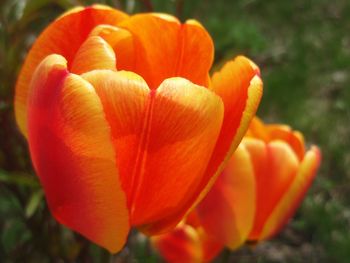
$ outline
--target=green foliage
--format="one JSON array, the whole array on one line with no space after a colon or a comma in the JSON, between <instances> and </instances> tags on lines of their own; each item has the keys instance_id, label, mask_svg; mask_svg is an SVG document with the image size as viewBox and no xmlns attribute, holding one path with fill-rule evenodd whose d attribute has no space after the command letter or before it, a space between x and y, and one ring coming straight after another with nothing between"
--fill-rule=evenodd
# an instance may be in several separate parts
<instances>
[{"instance_id":1,"label":"green foliage","mask_svg":"<svg viewBox=\"0 0 350 263\"><path fill-rule=\"evenodd\" d=\"M97 2L111 5L131 13L146 11L168 12L177 15L182 21L193 17L199 20L206 26L213 37L216 48L215 68L221 66L224 62L238 54L244 54L252 58L261 68L265 89L259 115L269 121L286 123L303 132L307 141L320 145L323 153L323 164L312 190L295 218L279 237L252 250L245 248L233 253L225 252L217 258L218 262L347 262L350 257L350 172L350 123L350 37L348 33L350 22L350 2L346 0L318 0L274 1L252 0L201 0L105 0ZM130 241L127 249L113 257L103 250L56 223L50 215L29 159L27 145L17 130L13 115L13 100L15 80L26 53L37 35L51 21L62 12L76 5L88 5L97 1L83 0L1 0L0 5L0 254L1 262L104 262L122 260L142 262L157 262L158 258L149 248L147 243ZM279 258L273 257L271 251L283 251Z\"/></svg>"}]
</instances>

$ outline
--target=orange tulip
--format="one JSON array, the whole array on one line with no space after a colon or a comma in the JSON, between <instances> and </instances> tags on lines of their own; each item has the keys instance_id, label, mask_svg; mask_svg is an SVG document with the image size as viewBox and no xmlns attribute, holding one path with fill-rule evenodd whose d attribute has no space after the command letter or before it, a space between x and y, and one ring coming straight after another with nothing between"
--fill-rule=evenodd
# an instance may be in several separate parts
<instances>
[{"instance_id":1,"label":"orange tulip","mask_svg":"<svg viewBox=\"0 0 350 263\"><path fill-rule=\"evenodd\" d=\"M221 252L225 245L208 235L198 220L195 212L192 212L186 222L180 224L171 232L162 235L150 237L153 246L168 263L197 263L210 262Z\"/></svg>"},{"instance_id":2,"label":"orange tulip","mask_svg":"<svg viewBox=\"0 0 350 263\"><path fill-rule=\"evenodd\" d=\"M136 227L148 234L162 233L175 227L187 212L209 189L227 160L239 143L257 109L262 94L262 85L258 69L250 60L241 56L228 63L210 79L208 74L213 58L213 43L206 30L196 21L190 20L183 25L174 17L162 14L138 14L130 17L119 11L108 7L96 5L91 7L73 9L50 24L38 38L31 49L21 70L16 87L15 105L17 122L23 134L27 137L33 164L43 186L50 209L58 221L112 252L120 250L124 244L130 227Z\"/></svg>"},{"instance_id":3,"label":"orange tulip","mask_svg":"<svg viewBox=\"0 0 350 263\"><path fill-rule=\"evenodd\" d=\"M248 240L256 242L270 238L279 232L296 211L312 181L320 164L321 155L319 149L314 145L306 153L302 135L298 132L292 131L287 125L265 125L256 117L252 122L248 131L242 142L234 154L208 194L198 206L197 210L201 223L207 232L234 250Z\"/></svg>"}]
</instances>

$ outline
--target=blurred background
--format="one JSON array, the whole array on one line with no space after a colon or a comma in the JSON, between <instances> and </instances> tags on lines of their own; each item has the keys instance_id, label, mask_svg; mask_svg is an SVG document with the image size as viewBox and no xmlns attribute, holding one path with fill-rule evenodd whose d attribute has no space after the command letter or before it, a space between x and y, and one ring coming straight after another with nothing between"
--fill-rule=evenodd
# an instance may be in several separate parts
<instances>
[{"instance_id":1,"label":"blurred background","mask_svg":"<svg viewBox=\"0 0 350 263\"><path fill-rule=\"evenodd\" d=\"M52 219L45 202L43 194L30 162L26 143L16 127L13 111L13 101L15 80L22 62L31 44L46 25L64 11L76 5L87 5L98 2L113 6L130 13L150 11L166 12L177 15L182 21L194 17L204 24L214 39L216 49L214 70L227 60L239 54L244 54L252 59L260 66L265 89L258 115L268 122L283 122L302 132L308 143L319 144L323 153L323 162L317 177L304 202L294 218L279 236L254 248L245 247L235 252L224 251L214 262L349 262L350 256L350 81L350 0L296 0L292 1L264 0L121 0L100 1L76 0L0 0L0 262L160 262L145 240L129 240L128 247L114 257L58 224Z\"/></svg>"}]
</instances>

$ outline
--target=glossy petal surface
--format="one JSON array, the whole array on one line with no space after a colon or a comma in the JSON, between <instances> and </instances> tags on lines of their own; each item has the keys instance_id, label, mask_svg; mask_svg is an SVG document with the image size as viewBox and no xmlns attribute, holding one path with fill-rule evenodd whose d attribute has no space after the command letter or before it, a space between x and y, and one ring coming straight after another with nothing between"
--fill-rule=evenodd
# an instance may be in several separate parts
<instances>
[{"instance_id":1,"label":"glossy petal surface","mask_svg":"<svg viewBox=\"0 0 350 263\"><path fill-rule=\"evenodd\" d=\"M202 182L205 186L205 189L200 195L197 202L203 198L211 187L238 145L247 129L250 121L254 116L260 101L262 94L262 82L258 74L259 72L255 65L249 59L240 56L225 65L220 72L215 73L212 78L212 82L211 89L223 99L225 109L223 122L219 137L212 156L207 167L204 178Z\"/></svg>"},{"instance_id":2,"label":"glossy petal surface","mask_svg":"<svg viewBox=\"0 0 350 263\"><path fill-rule=\"evenodd\" d=\"M305 153L305 145L303 136L300 132L294 131L288 126L286 125L268 125L267 124L266 129L269 135L270 141L273 140L281 140L289 144L290 146L298 157L300 161L302 161L304 157Z\"/></svg>"},{"instance_id":3,"label":"glossy petal surface","mask_svg":"<svg viewBox=\"0 0 350 263\"><path fill-rule=\"evenodd\" d=\"M277 233L288 221L294 214L296 210L299 206L311 184L313 180L320 165L321 159L321 154L319 149L315 146L314 146L306 153L304 158L300 165L299 170L292 183L288 190L284 194L281 199L276 206L266 222L262 233L260 239L266 239L271 237Z\"/></svg>"},{"instance_id":4,"label":"glossy petal surface","mask_svg":"<svg viewBox=\"0 0 350 263\"><path fill-rule=\"evenodd\" d=\"M262 231L267 219L268 218L279 201L291 185L299 167L299 160L289 145L281 141L273 141L268 144L257 139L245 138L243 141L245 146L248 150L253 163L257 188L256 199L256 210L253 229L248 239L255 240L259 240Z\"/></svg>"},{"instance_id":5,"label":"glossy petal surface","mask_svg":"<svg viewBox=\"0 0 350 263\"><path fill-rule=\"evenodd\" d=\"M212 173L217 170L223 159L228 159L236 148L241 140L251 120L254 116L262 95L262 82L259 76L256 68L249 59L241 56L232 61L227 63L220 72L214 74L212 78L212 90L222 98L224 103L225 109L223 126L211 162L208 167Z\"/></svg>"},{"instance_id":6,"label":"glossy petal surface","mask_svg":"<svg viewBox=\"0 0 350 263\"><path fill-rule=\"evenodd\" d=\"M198 85L208 86L208 73L213 61L213 44L209 35L206 31L199 23L192 20L182 25L176 18L167 15L151 14L140 14L134 16L129 19L122 22L119 26L128 30L133 35L135 46L135 67L133 71L142 76L146 81L151 89L156 89L166 79L172 77L183 77Z\"/></svg>"},{"instance_id":7,"label":"glossy petal surface","mask_svg":"<svg viewBox=\"0 0 350 263\"><path fill-rule=\"evenodd\" d=\"M221 72L214 74L212 82L212 90L221 97L224 103L224 118L218 139L212 155L199 186L187 203L183 205L184 209L180 210L171 217L176 218L181 219L188 211L192 207L196 206L204 197L208 192L231 155L238 145L255 113L262 94L262 83L258 75L258 70L251 61L243 57L239 57L225 65ZM165 218L157 224L155 224L153 229L171 227L169 218Z\"/></svg>"},{"instance_id":8,"label":"glossy petal surface","mask_svg":"<svg viewBox=\"0 0 350 263\"><path fill-rule=\"evenodd\" d=\"M219 176L212 188L196 209L198 213L201 223L206 231L217 240L233 249L237 248L245 242L253 226L255 211L255 182L254 169L248 152L242 144L237 149L234 154L228 162L226 168Z\"/></svg>"},{"instance_id":9,"label":"glossy petal surface","mask_svg":"<svg viewBox=\"0 0 350 263\"><path fill-rule=\"evenodd\" d=\"M174 77L163 82L154 95L154 102L149 128L149 137L143 179L134 204L141 204L134 218L142 218L144 211L154 211L150 215L149 222L156 221L153 219L163 218L179 210L180 206L192 197L193 193L197 192L205 169L214 147L221 127L223 115L223 106L220 98L203 87L197 86L184 79ZM168 211L164 210L165 206Z\"/></svg>"},{"instance_id":10,"label":"glossy petal surface","mask_svg":"<svg viewBox=\"0 0 350 263\"><path fill-rule=\"evenodd\" d=\"M105 119L101 103L96 93L91 85L78 76L68 73L65 59L57 55L51 55L42 62L36 71L31 88L28 119L29 133L29 143L33 164L43 186L50 209L58 221L112 252L120 250L124 244L129 230L129 221L125 195L121 188L115 161L115 156L110 138L110 129Z\"/></svg>"},{"instance_id":11,"label":"glossy petal surface","mask_svg":"<svg viewBox=\"0 0 350 263\"><path fill-rule=\"evenodd\" d=\"M115 25L127 17L127 15L117 10L110 8L96 5L90 7L74 9L60 17L49 25L38 38L35 42L27 56L24 64L21 70L16 86L15 106L17 123L25 136L27 135L27 107L28 87L35 69L41 61L47 56L51 54L59 54L66 58L69 68L75 54L81 45L86 39L92 29L99 24L106 24Z\"/></svg>"},{"instance_id":12,"label":"glossy petal surface","mask_svg":"<svg viewBox=\"0 0 350 263\"><path fill-rule=\"evenodd\" d=\"M281 140L289 144L290 146L297 155L300 161L303 159L305 152L305 145L303 136L300 132L292 130L288 125L278 124L264 124L258 117L254 117L250 124L249 128L245 136L247 137L251 137L263 140L264 142L268 143L274 140Z\"/></svg>"},{"instance_id":13,"label":"glossy petal surface","mask_svg":"<svg viewBox=\"0 0 350 263\"><path fill-rule=\"evenodd\" d=\"M128 203L131 214L131 221L133 225L140 226L147 232L160 231L159 228L151 230L153 223L168 217L174 226L181 220L172 216L198 189L202 174L210 157L220 130L223 114L223 107L220 98L205 88L197 86L184 79L178 78L167 79L156 91L149 90L145 82L137 75L125 72L94 71L83 76L94 86L101 99L107 119L111 126L118 167L123 187L127 195Z\"/></svg>"},{"instance_id":14,"label":"glossy petal surface","mask_svg":"<svg viewBox=\"0 0 350 263\"><path fill-rule=\"evenodd\" d=\"M70 67L71 72L77 74L81 74L97 69L105 69L116 70L116 58L113 50L110 46L105 40L100 37L96 36L92 36L87 38L87 40L81 45L76 54L71 64L71 69Z\"/></svg>"},{"instance_id":15,"label":"glossy petal surface","mask_svg":"<svg viewBox=\"0 0 350 263\"><path fill-rule=\"evenodd\" d=\"M118 70L125 70L132 71L135 67L135 55L134 40L132 34L128 31L124 29L117 27L109 25L98 25L90 34L90 36L100 36L111 46L115 53L117 58L117 66Z\"/></svg>"},{"instance_id":16,"label":"glossy petal surface","mask_svg":"<svg viewBox=\"0 0 350 263\"><path fill-rule=\"evenodd\" d=\"M135 193L136 181L139 172L138 167L140 151L146 150L140 146L145 138L144 131L147 119L147 107L150 97L150 91L147 85L143 79L137 75L129 72L116 72L105 70L96 70L83 75L83 77L93 85L102 102L106 118L111 128L112 134L112 141L116 156L116 162L120 175L120 179L127 196L128 204L130 211L133 204L132 199Z\"/></svg>"}]
</instances>

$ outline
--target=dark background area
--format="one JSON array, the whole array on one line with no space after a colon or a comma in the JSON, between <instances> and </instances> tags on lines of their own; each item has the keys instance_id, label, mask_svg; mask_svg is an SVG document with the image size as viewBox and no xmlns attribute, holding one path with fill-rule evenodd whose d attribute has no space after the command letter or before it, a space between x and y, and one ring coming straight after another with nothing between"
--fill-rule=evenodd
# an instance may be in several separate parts
<instances>
[{"instance_id":1,"label":"dark background area","mask_svg":"<svg viewBox=\"0 0 350 263\"><path fill-rule=\"evenodd\" d=\"M198 19L208 29L214 40L216 49L214 70L238 54L243 54L251 58L260 66L264 83L264 94L258 115L268 122L286 123L304 134L307 142L319 145L323 154L322 166L312 187L297 214L280 235L253 248L244 247L234 252L224 251L215 261L220 262L349 262L350 254L350 76L350 0L297 0L293 1L263 0L187 0L119 1L94 1L104 3L131 13L150 11L165 12L177 15L183 22L189 18ZM119 255L111 256L105 251L88 242L55 222L48 211L40 186L32 168L26 143L16 127L13 111L14 86L18 71L31 44L46 25L64 11L76 5L90 5L93 1L63 0L0 0L0 262L155 262L159 260L146 241L135 234L131 236L127 246Z\"/></svg>"}]
</instances>

